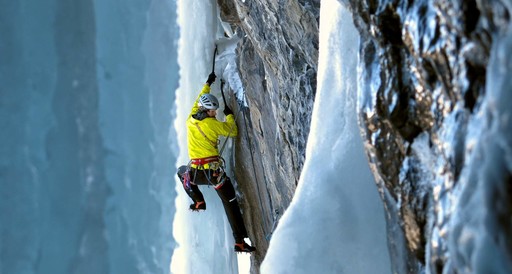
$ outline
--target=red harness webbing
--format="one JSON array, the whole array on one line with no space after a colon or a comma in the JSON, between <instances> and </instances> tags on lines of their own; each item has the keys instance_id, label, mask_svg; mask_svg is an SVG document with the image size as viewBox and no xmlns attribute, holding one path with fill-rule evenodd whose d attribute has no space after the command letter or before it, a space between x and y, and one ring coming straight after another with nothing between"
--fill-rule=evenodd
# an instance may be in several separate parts
<instances>
[{"instance_id":1,"label":"red harness webbing","mask_svg":"<svg viewBox=\"0 0 512 274\"><path fill-rule=\"evenodd\" d=\"M202 158L192 159L190 163L198 166L207 164L213 162L217 162L219 161L219 157L217 156L214 156L210 157Z\"/></svg>"}]
</instances>

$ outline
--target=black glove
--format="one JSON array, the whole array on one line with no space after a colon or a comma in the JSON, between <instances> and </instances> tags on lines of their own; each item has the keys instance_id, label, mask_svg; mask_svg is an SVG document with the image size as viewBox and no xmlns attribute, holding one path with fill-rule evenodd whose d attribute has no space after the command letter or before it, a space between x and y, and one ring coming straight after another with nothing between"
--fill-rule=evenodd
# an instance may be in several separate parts
<instances>
[{"instance_id":1,"label":"black glove","mask_svg":"<svg viewBox=\"0 0 512 274\"><path fill-rule=\"evenodd\" d=\"M214 81L215 83L216 77L216 76L214 72L212 72L208 77L207 81L205 82L209 85L211 85Z\"/></svg>"},{"instance_id":2,"label":"black glove","mask_svg":"<svg viewBox=\"0 0 512 274\"><path fill-rule=\"evenodd\" d=\"M233 114L232 110L226 105L223 111L223 112L225 115L226 116L231 115L229 114Z\"/></svg>"}]
</instances>

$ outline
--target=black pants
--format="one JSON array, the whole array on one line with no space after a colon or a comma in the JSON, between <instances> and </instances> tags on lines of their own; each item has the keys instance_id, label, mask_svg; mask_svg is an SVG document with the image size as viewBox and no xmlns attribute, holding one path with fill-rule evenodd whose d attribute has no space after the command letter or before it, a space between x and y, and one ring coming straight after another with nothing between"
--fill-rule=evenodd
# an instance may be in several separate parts
<instances>
[{"instance_id":1,"label":"black pants","mask_svg":"<svg viewBox=\"0 0 512 274\"><path fill-rule=\"evenodd\" d=\"M188 174L190 182L185 181L187 169L187 166L181 166L178 170L177 174L185 190L194 203L204 201L203 195L199 189L198 185L210 185L215 187L215 189L223 204L226 214L228 220L232 229L235 242L239 243L243 241L244 238L248 237L239 205L236 198L236 193L229 177L228 177L223 173L209 169L201 169L189 168Z\"/></svg>"}]
</instances>

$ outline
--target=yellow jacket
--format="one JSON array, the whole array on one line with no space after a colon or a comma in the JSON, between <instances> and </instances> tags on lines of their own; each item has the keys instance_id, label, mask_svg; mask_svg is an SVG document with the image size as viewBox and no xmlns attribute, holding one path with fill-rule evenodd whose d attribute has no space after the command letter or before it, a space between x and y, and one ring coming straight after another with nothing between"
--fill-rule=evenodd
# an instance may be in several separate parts
<instances>
[{"instance_id":1,"label":"yellow jacket","mask_svg":"<svg viewBox=\"0 0 512 274\"><path fill-rule=\"evenodd\" d=\"M192 159L204 158L219 155L218 146L218 139L219 135L232 137L237 136L238 132L234 117L232 114L228 115L225 122L218 121L215 117L208 117L202 120L195 119L192 115L196 114L199 110L198 102L200 97L204 94L210 93L210 85L205 84L195 101L190 114L189 115L186 122L187 128L188 149L189 157Z\"/></svg>"}]
</instances>

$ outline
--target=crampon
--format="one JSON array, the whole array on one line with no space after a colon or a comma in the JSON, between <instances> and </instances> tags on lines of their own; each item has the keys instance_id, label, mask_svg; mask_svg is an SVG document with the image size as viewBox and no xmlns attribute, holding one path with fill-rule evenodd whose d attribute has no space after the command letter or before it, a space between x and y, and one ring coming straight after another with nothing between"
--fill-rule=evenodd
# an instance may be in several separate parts
<instances>
[{"instance_id":1,"label":"crampon","mask_svg":"<svg viewBox=\"0 0 512 274\"><path fill-rule=\"evenodd\" d=\"M240 253L250 253L255 251L256 249L255 247L251 246L248 244L244 242L240 243L235 243L234 250L235 252Z\"/></svg>"},{"instance_id":2,"label":"crampon","mask_svg":"<svg viewBox=\"0 0 512 274\"><path fill-rule=\"evenodd\" d=\"M206 210L206 203L203 201L199 202L195 202L195 203L190 205L190 210L195 211L199 211Z\"/></svg>"}]
</instances>

